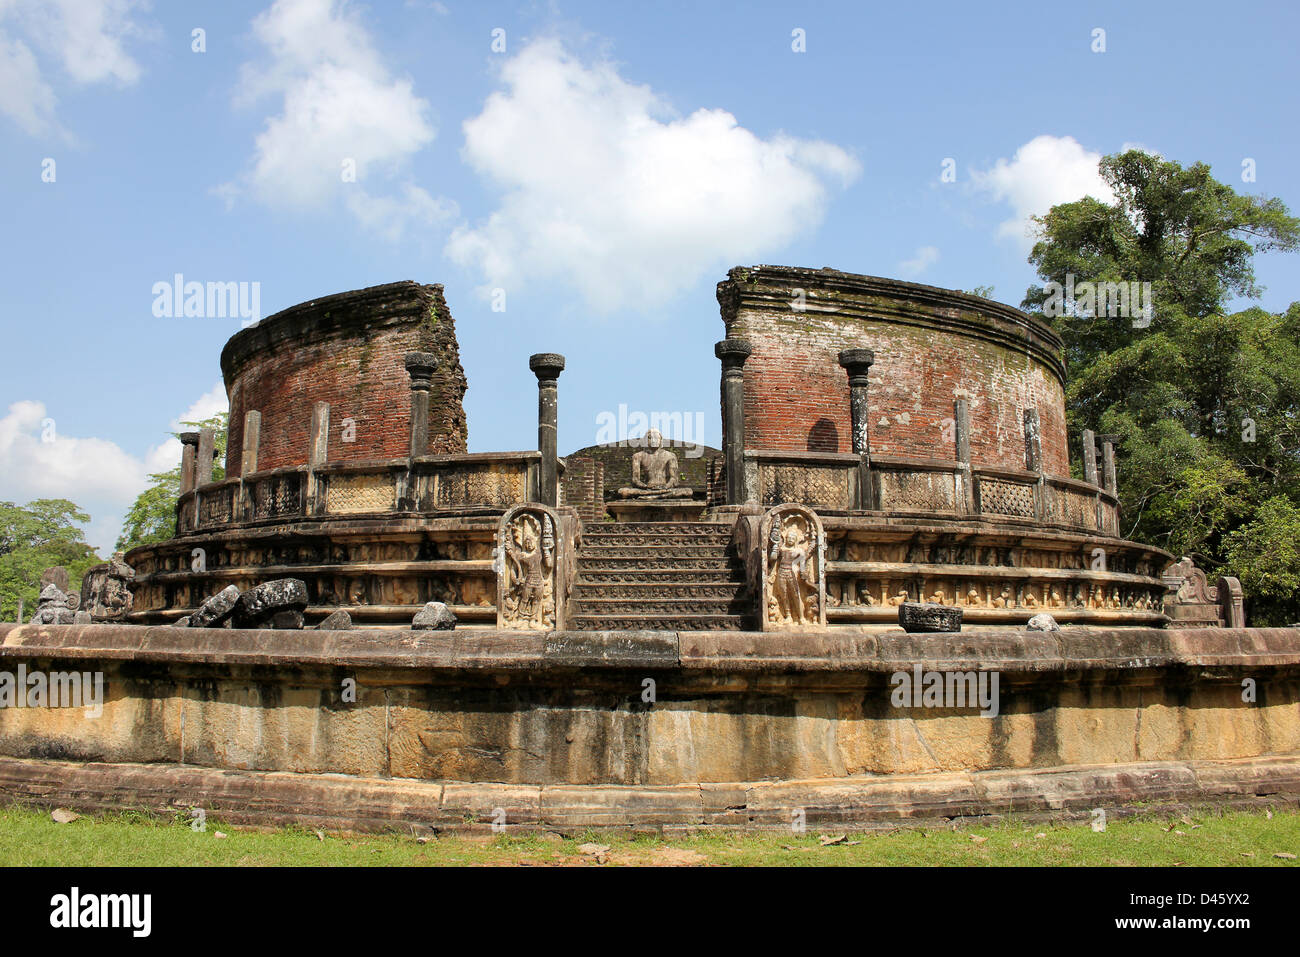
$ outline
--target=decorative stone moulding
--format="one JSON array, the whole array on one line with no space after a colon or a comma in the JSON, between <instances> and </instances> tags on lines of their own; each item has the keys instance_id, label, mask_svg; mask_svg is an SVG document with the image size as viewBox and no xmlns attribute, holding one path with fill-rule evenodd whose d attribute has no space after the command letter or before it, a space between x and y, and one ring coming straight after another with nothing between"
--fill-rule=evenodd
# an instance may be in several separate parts
<instances>
[{"instance_id":1,"label":"decorative stone moulding","mask_svg":"<svg viewBox=\"0 0 1300 957\"><path fill-rule=\"evenodd\" d=\"M771 509L764 514L760 527L761 567L761 601L759 615L762 630L825 628L826 624L826 537L821 521L813 510L798 504L784 504Z\"/></svg>"},{"instance_id":2,"label":"decorative stone moulding","mask_svg":"<svg viewBox=\"0 0 1300 957\"><path fill-rule=\"evenodd\" d=\"M498 586L497 607L498 628L509 630L553 631L565 629L565 606L573 576L573 553L576 519L572 514L535 503L513 507L505 513L498 524L494 562Z\"/></svg>"}]
</instances>

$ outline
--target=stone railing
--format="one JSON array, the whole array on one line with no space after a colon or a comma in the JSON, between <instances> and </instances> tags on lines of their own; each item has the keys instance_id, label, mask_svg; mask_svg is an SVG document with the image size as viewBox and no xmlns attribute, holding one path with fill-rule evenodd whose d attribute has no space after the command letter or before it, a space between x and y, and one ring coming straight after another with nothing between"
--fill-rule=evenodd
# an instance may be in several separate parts
<instances>
[{"instance_id":1,"label":"stone railing","mask_svg":"<svg viewBox=\"0 0 1300 957\"><path fill-rule=\"evenodd\" d=\"M787 503L801 503L830 514L879 511L911 517L950 518L980 517L996 521L1021 521L1118 536L1117 498L1096 485L1037 472L973 467L951 460L871 456L866 466L860 456L850 453L799 453L751 450L745 452L746 484L752 498L765 508Z\"/></svg>"},{"instance_id":2,"label":"stone railing","mask_svg":"<svg viewBox=\"0 0 1300 957\"><path fill-rule=\"evenodd\" d=\"M231 526L305 518L400 513L436 513L482 509L500 511L535 498L540 452L525 452L453 454L371 462L329 464L316 467L302 466L249 474L242 477L204 485L179 497L177 508L177 534L209 531Z\"/></svg>"}]
</instances>

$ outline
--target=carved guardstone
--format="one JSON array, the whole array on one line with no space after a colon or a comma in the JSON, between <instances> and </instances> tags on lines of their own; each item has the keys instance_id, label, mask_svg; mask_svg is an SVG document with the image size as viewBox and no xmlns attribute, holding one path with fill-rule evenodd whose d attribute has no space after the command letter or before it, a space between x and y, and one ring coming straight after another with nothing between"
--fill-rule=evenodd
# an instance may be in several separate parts
<instances>
[{"instance_id":1,"label":"carved guardstone","mask_svg":"<svg viewBox=\"0 0 1300 957\"><path fill-rule=\"evenodd\" d=\"M825 535L819 518L810 508L796 504L783 504L773 508L764 514L760 527L762 556L760 621L762 630L826 628Z\"/></svg>"},{"instance_id":2,"label":"carved guardstone","mask_svg":"<svg viewBox=\"0 0 1300 957\"><path fill-rule=\"evenodd\" d=\"M514 507L505 513L498 527L495 560L498 584L497 619L498 628L510 630L555 630L564 628L564 601L569 573L567 530L561 516L556 510L531 503Z\"/></svg>"},{"instance_id":3,"label":"carved guardstone","mask_svg":"<svg viewBox=\"0 0 1300 957\"><path fill-rule=\"evenodd\" d=\"M1217 587L1209 585L1205 572L1196 567L1192 559L1185 557L1165 570L1163 579L1167 589L1163 611L1177 627L1245 627L1244 608L1244 597L1239 581L1231 577L1220 577Z\"/></svg>"},{"instance_id":4,"label":"carved guardstone","mask_svg":"<svg viewBox=\"0 0 1300 957\"><path fill-rule=\"evenodd\" d=\"M80 595L81 609L88 613L92 622L121 621L133 610L133 599L131 585L135 576L134 570L123 561L123 553L117 551L109 562L94 566L85 573L82 580Z\"/></svg>"}]
</instances>

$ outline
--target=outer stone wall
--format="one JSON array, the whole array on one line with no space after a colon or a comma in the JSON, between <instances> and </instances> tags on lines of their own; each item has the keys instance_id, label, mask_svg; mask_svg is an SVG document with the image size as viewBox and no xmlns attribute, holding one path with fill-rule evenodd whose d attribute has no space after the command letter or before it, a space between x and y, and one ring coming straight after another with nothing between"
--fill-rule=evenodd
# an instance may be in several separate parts
<instances>
[{"instance_id":1,"label":"outer stone wall","mask_svg":"<svg viewBox=\"0 0 1300 957\"><path fill-rule=\"evenodd\" d=\"M155 626L0 626L0 670L103 671L105 699L102 716L90 719L80 708L7 708L0 711L0 754L13 757L144 763L167 762L225 768L515 784L670 786L688 784L1202 760L1300 754L1300 630L1220 629L1191 630L1072 628L1053 634L999 628L951 635L670 632L300 632L172 629ZM998 713L982 717L978 704L963 708L894 707L892 675L922 663L927 671L995 671L1000 677ZM1256 681L1256 701L1242 701L1244 677ZM344 678L356 678L356 701L343 699ZM655 701L641 700L647 676L655 680Z\"/></svg>"},{"instance_id":2,"label":"outer stone wall","mask_svg":"<svg viewBox=\"0 0 1300 957\"><path fill-rule=\"evenodd\" d=\"M1049 475L1069 476L1060 339L1046 325L1009 306L952 290L833 271L771 266L732 269L717 291L727 336L750 341L754 351L745 366L745 448L802 452L852 452L848 380L837 353L849 348L873 348L876 360L870 371L870 444L873 454L956 459L954 401L965 397L970 403L972 463L977 466L1026 469L1024 410L1037 409L1041 426L1042 470Z\"/></svg>"},{"instance_id":3,"label":"outer stone wall","mask_svg":"<svg viewBox=\"0 0 1300 957\"><path fill-rule=\"evenodd\" d=\"M672 632L254 631L99 625L0 625L0 671L99 672L103 677L103 713L88 715L82 707L0 708L0 800L83 809L132 807L168 813L198 805L237 823L486 830L503 808L510 828L607 826L789 828L795 810L816 826L869 827L875 822L1075 814L1100 806L1118 815L1165 802L1294 807L1300 786L1300 629L1070 629L1048 634L993 628L950 635ZM993 673L1000 676L997 715L982 717L979 706L940 708L893 702L894 673L926 670ZM1253 679L1258 696L1244 702L1241 681ZM655 682L655 700L643 700L647 677ZM355 701L342 693L355 679Z\"/></svg>"},{"instance_id":4,"label":"outer stone wall","mask_svg":"<svg viewBox=\"0 0 1300 957\"><path fill-rule=\"evenodd\" d=\"M410 378L403 364L407 352L430 352L440 359L430 397L428 454L466 452L467 424L462 402L467 383L459 358L453 319L445 302L442 286L403 281L320 298L285 309L232 336L222 351L221 363L230 403L227 476L240 476L245 411L262 413L258 471L301 465L307 462L311 413L315 402L331 404L327 454L330 462L394 459L410 453ZM344 442L347 418L356 423Z\"/></svg>"}]
</instances>

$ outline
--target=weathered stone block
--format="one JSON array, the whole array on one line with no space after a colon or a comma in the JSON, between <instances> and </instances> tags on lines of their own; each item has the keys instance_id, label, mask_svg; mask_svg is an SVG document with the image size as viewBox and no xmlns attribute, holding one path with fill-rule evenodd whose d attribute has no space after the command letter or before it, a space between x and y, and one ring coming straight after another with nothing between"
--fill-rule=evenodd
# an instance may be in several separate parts
<instances>
[{"instance_id":1,"label":"weathered stone block","mask_svg":"<svg viewBox=\"0 0 1300 957\"><path fill-rule=\"evenodd\" d=\"M928 632L957 632L961 630L963 613L960 607L926 603L904 602L899 606L899 624L908 633Z\"/></svg>"},{"instance_id":2,"label":"weathered stone block","mask_svg":"<svg viewBox=\"0 0 1300 957\"><path fill-rule=\"evenodd\" d=\"M236 586L230 585L206 600L194 614L188 617L187 627L206 628L219 627L233 615L240 597L240 592Z\"/></svg>"},{"instance_id":3,"label":"weathered stone block","mask_svg":"<svg viewBox=\"0 0 1300 957\"><path fill-rule=\"evenodd\" d=\"M304 611L309 601L305 583L299 579L285 578L262 583L240 595L232 620L235 627L242 628L264 627L277 612L291 610Z\"/></svg>"},{"instance_id":4,"label":"weathered stone block","mask_svg":"<svg viewBox=\"0 0 1300 957\"><path fill-rule=\"evenodd\" d=\"M452 630L456 627L457 619L454 613L443 602L429 602L413 617L412 628L418 630Z\"/></svg>"},{"instance_id":5,"label":"weathered stone block","mask_svg":"<svg viewBox=\"0 0 1300 957\"><path fill-rule=\"evenodd\" d=\"M337 609L316 626L318 630L350 630L353 625L350 613L344 609Z\"/></svg>"}]
</instances>

